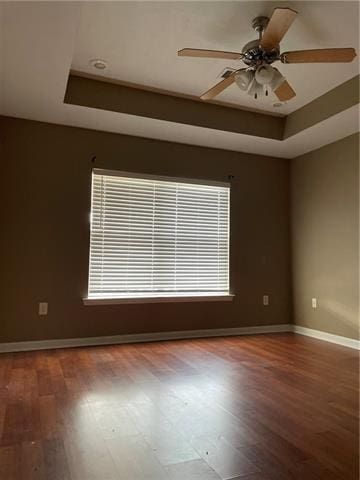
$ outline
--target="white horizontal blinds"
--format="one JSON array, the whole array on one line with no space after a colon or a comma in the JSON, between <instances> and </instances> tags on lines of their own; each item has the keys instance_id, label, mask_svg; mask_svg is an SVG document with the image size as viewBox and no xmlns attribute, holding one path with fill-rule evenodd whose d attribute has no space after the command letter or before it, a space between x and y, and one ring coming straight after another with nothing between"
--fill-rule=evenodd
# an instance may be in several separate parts
<instances>
[{"instance_id":1,"label":"white horizontal blinds","mask_svg":"<svg viewBox=\"0 0 360 480\"><path fill-rule=\"evenodd\" d=\"M92 192L92 209L89 284L89 297L114 297L168 293L179 294L193 293L228 292L229 286L228 256L229 252L229 187L205 185L145 178L134 178L122 176L93 173Z\"/></svg>"}]
</instances>

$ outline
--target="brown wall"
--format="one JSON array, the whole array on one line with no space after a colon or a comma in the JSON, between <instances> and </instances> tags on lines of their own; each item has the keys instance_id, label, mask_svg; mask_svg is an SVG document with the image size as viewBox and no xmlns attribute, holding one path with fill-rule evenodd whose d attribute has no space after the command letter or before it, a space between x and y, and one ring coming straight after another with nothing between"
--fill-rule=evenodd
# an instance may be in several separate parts
<instances>
[{"instance_id":1,"label":"brown wall","mask_svg":"<svg viewBox=\"0 0 360 480\"><path fill-rule=\"evenodd\" d=\"M0 342L79 337L133 333L289 323L290 317L289 164L287 160L177 144L10 118L0 117L1 190L2 252L1 267ZM236 296L233 302L188 303L102 306L83 306L82 299L87 290L89 231L90 175L92 166L165 175L226 180L228 174L234 175L231 199L231 285ZM39 301L49 301L49 316L38 317L37 310ZM270 307L262 307L262 294L270 294ZM97 158L95 164L90 161L95 154Z\"/></svg>"},{"instance_id":2,"label":"brown wall","mask_svg":"<svg viewBox=\"0 0 360 480\"><path fill-rule=\"evenodd\" d=\"M359 104L359 84L360 76L358 75L341 84L288 115L285 122L284 135L285 139L294 135L329 118L354 106Z\"/></svg>"},{"instance_id":3,"label":"brown wall","mask_svg":"<svg viewBox=\"0 0 360 480\"><path fill-rule=\"evenodd\" d=\"M359 335L359 133L292 160L292 232L294 319L295 323L306 327L356 339ZM318 309L311 308L311 297L318 297Z\"/></svg>"}]
</instances>

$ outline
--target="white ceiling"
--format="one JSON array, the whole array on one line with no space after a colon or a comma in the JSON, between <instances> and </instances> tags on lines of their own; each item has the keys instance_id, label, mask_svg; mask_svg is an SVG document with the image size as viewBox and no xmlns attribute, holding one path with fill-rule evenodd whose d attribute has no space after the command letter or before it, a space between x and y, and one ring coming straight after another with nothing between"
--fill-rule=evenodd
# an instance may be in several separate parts
<instances>
[{"instance_id":1,"label":"white ceiling","mask_svg":"<svg viewBox=\"0 0 360 480\"><path fill-rule=\"evenodd\" d=\"M113 78L191 95L199 96L219 80L219 74L227 67L238 67L245 65L239 61L177 57L177 50L187 47L240 51L245 43L258 37L251 25L252 19L260 14L270 16L274 6L288 6L298 11L298 16L281 45L283 51L332 47L357 47L359 35L359 6L358 2L334 1L284 2L280 1L192 2L149 2L88 2L83 5L72 65L74 69L90 73L99 72L89 64L90 59L98 58L106 60L110 65L103 75ZM297 109L357 74L359 64L355 61L350 64L277 65L296 91L298 96L279 109L272 107L277 98L273 95L257 100L253 99L233 85L216 98L218 100L239 105L287 114Z\"/></svg>"},{"instance_id":2,"label":"white ceiling","mask_svg":"<svg viewBox=\"0 0 360 480\"><path fill-rule=\"evenodd\" d=\"M190 43L196 47L220 48L221 40L223 48L235 48L237 40L232 37L237 29L233 24L241 23L241 9L236 16L235 12L243 3L214 2L210 3L180 2L175 3L161 2L151 8L149 2L138 2L133 5L81 2L0 2L0 114L61 124L205 146L290 158L358 131L358 108L354 107L284 141L280 141L209 129L65 104L63 100L70 67L80 68L76 63L83 36L84 22L98 9L98 19L89 31L92 45L89 49L85 64L91 58L103 56L110 61L110 54L119 56L119 78L139 82L133 75L140 75L146 67L149 85L156 81L160 82L169 77L170 84L162 85L165 89L173 89L171 82L184 82L184 76L170 73L187 67L184 62L194 61L172 55L172 63L163 58L168 50L155 37L164 38L163 43L169 43L171 52L187 45L172 44L174 24L165 22L158 31L153 31L146 36L133 17L136 12L136 19L141 19L140 11L148 11L151 18L159 21L163 11L173 8L182 30L190 32L197 28L190 40L202 37L202 44ZM97 45L103 45L103 35L96 33L99 25L109 22L108 27L118 24L118 31L124 30L128 32L121 49L107 47L107 56L96 50ZM321 25L314 24L310 16L305 28L321 39L327 17L327 6L337 2L323 2L323 17ZM344 40L348 30L336 27L337 43L323 40L315 46L349 46ZM161 53L162 70L152 69L145 66L153 64L150 55L154 42ZM307 91L311 91L315 80L321 88L318 76L310 79L302 73L298 78L299 87L306 86ZM358 18L349 18L346 2L342 2L343 13L338 9L339 21L346 17L351 24L357 24ZM124 12L117 20L108 10L127 8L135 13L126 17ZM250 19L260 11L252 12L258 2L245 3L244 12ZM312 10L314 2L302 2L301 12ZM183 19L188 8L195 9L194 17ZM141 27L152 28L149 16L146 22L142 20ZM126 63L121 60L123 51L133 52L133 56L126 53ZM355 75L357 71L353 71L338 83ZM140 49L140 37L144 39L143 47L145 54ZM213 69L215 77L219 67L199 67ZM225 34L229 23L233 34ZM266 9L274 3L264 2ZM219 17L214 13L227 11ZM328 71L329 65L320 67ZM209 78L205 88L213 81ZM130 27L120 27L121 22ZM355 64L345 66L353 69ZM330 80L323 74L324 81ZM214 24L208 24L212 17ZM298 48L310 46L301 44ZM201 81L198 88L204 88ZM348 7L353 11L353 3Z\"/></svg>"}]
</instances>

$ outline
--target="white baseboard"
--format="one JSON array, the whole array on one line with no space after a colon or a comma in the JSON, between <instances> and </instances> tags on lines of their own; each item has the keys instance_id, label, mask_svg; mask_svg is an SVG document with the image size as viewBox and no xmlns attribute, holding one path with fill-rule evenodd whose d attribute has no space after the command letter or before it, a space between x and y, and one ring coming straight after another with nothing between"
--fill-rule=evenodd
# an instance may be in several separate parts
<instances>
[{"instance_id":1,"label":"white baseboard","mask_svg":"<svg viewBox=\"0 0 360 480\"><path fill-rule=\"evenodd\" d=\"M315 338L321 340L341 345L347 347L355 349L360 350L360 340L353 339L346 337L332 334L325 332L296 325L292 325L293 332L299 334Z\"/></svg>"},{"instance_id":2,"label":"white baseboard","mask_svg":"<svg viewBox=\"0 0 360 480\"><path fill-rule=\"evenodd\" d=\"M360 341L296 325L286 324L278 324L276 325L214 329L161 332L137 334L107 336L63 339L0 343L0 353L50 349L90 346L133 343L196 338L231 336L272 333L281 332L292 332L351 348L360 350Z\"/></svg>"},{"instance_id":3,"label":"white baseboard","mask_svg":"<svg viewBox=\"0 0 360 480\"><path fill-rule=\"evenodd\" d=\"M80 338L15 342L7 343L0 343L0 353L50 349L89 346L132 343L141 342L148 342L177 339L199 338L229 336L283 332L287 332L292 331L292 325L286 324L264 326L244 327L217 329L178 331L122 335Z\"/></svg>"}]
</instances>

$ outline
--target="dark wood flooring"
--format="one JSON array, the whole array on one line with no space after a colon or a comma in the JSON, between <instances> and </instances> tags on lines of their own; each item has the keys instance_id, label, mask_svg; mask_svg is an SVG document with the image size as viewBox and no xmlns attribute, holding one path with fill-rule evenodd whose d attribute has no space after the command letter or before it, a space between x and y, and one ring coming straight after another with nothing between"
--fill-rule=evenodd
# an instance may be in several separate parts
<instances>
[{"instance_id":1,"label":"dark wood flooring","mask_svg":"<svg viewBox=\"0 0 360 480\"><path fill-rule=\"evenodd\" d=\"M358 478L358 357L356 351L293 334L274 334L231 338L206 339L31 352L0 355L0 480L146 480L212 480L227 479L250 480L354 480Z\"/></svg>"}]
</instances>

